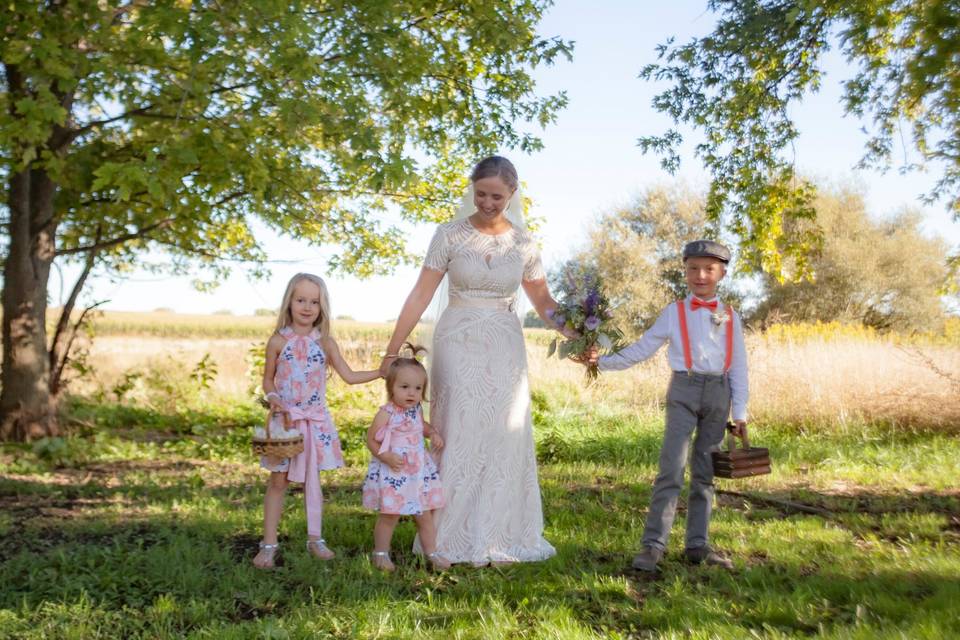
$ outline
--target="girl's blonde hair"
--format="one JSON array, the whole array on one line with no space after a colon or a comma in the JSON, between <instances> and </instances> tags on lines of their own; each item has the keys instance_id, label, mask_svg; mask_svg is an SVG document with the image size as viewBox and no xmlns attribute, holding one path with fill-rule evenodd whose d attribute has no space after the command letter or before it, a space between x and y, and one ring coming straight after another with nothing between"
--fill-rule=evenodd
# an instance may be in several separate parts
<instances>
[{"instance_id":1,"label":"girl's blonde hair","mask_svg":"<svg viewBox=\"0 0 960 640\"><path fill-rule=\"evenodd\" d=\"M418 369L422 372L424 380L424 386L422 396L422 400L426 402L428 389L428 375L425 367L417 358L418 354L427 352L427 348L407 342L401 347L400 352L405 348L411 352L410 357L398 357L394 359L389 366L385 379L385 384L387 392L387 398L393 402L392 391L392 387L401 369L410 367Z\"/></svg>"},{"instance_id":2,"label":"girl's blonde hair","mask_svg":"<svg viewBox=\"0 0 960 640\"><path fill-rule=\"evenodd\" d=\"M328 337L330 333L330 307L328 291L324 281L317 275L306 273L298 273L292 277L288 284L282 300L276 330L279 331L285 327L293 324L290 308L294 290L297 284L303 281L308 281L318 286L320 293L320 312L314 324L320 333L321 337Z\"/></svg>"}]
</instances>

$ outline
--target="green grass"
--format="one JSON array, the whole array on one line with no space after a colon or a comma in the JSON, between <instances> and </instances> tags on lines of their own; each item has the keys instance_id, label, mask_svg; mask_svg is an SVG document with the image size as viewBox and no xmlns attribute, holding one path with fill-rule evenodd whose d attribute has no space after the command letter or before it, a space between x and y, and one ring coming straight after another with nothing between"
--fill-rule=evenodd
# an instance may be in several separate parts
<instances>
[{"instance_id":1,"label":"green grass","mask_svg":"<svg viewBox=\"0 0 960 640\"><path fill-rule=\"evenodd\" d=\"M325 476L325 536L340 556L330 564L316 561L304 550L305 520L300 494L291 495L281 526L282 566L272 573L258 572L249 564L259 538L264 475L246 449L248 429L260 419L258 411L241 403L161 414L131 407L74 403L73 436L28 446L6 446L0 462L0 638L732 638L960 638L960 440L929 432L904 432L876 423L817 433L775 424L755 433L757 443L771 448L776 465L772 476L745 481L718 481L718 489L802 503L827 510L819 516L720 492L712 526L713 542L735 558L735 572L687 566L680 558L684 514L681 508L661 573L648 577L627 568L642 531L660 440L661 416L632 414L618 405L589 407L566 403L560 394L535 393L535 414L548 539L558 548L558 557L543 563L484 569L458 568L440 575L423 570L409 551L415 530L409 521L398 527L393 551L401 570L388 577L372 569L364 554L370 550L373 516L361 509L359 489L366 459L361 440L370 408L354 395L334 398L349 466Z\"/></svg>"}]
</instances>

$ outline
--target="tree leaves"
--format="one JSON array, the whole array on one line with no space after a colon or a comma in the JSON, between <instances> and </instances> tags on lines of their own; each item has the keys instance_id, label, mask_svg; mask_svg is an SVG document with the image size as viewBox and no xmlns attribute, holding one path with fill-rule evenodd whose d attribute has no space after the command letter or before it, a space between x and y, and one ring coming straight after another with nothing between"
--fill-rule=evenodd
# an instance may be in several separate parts
<instances>
[{"instance_id":1,"label":"tree leaves","mask_svg":"<svg viewBox=\"0 0 960 640\"><path fill-rule=\"evenodd\" d=\"M388 207L409 221L439 221L449 216L463 188L465 167L479 156L504 147L536 148L539 143L526 128L548 123L565 103L565 96L536 96L530 71L570 53L569 42L537 36L535 27L547 2L470 1L451 7L429 0L336 4L267 0L255 3L135 3L119 8L86 0L47 11L15 4L5 18L0 50L6 71L0 101L0 147L4 174L21 165L57 174L58 249L67 257L78 247L90 246L98 228L105 239L122 237L172 217L178 224L156 228L135 244L111 246L102 265L119 269L149 242L164 249L178 266L191 259L261 260L263 256L250 226L255 218L278 231L318 245L339 245L329 267L363 276L387 270L410 259L400 230L376 223Z\"/></svg>"},{"instance_id":2,"label":"tree leaves","mask_svg":"<svg viewBox=\"0 0 960 640\"><path fill-rule=\"evenodd\" d=\"M833 45L860 71L845 84L844 106L851 114L872 119L872 130L861 165L885 169L892 164L892 150L904 124L910 128L913 147L920 161L903 163L906 170L933 163L943 174L927 201L944 197L956 216L960 216L960 109L960 77L954 72L960 49L959 7L956 2L924 2L917 0L765 0L747 3L730 0L712 0L709 7L720 15L713 33L678 46L670 40L658 49L660 62L646 66L640 75L645 79L670 82L672 86L654 97L653 106L675 120L701 130L707 139L695 149L712 177L706 213L739 236L749 262L781 279L795 280L810 274L809 254L821 244L814 226L794 223L812 218L815 187L795 174L791 144L798 134L787 108L821 86L821 58ZM683 135L672 129L661 135L645 136L638 141L643 151L661 154L663 167L676 172Z\"/></svg>"}]
</instances>

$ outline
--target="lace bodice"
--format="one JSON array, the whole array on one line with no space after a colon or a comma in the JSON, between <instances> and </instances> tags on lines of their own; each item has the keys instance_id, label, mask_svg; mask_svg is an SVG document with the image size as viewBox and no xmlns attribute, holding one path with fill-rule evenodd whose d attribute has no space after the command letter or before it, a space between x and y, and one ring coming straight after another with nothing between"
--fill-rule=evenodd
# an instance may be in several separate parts
<instances>
[{"instance_id":1,"label":"lace bodice","mask_svg":"<svg viewBox=\"0 0 960 640\"><path fill-rule=\"evenodd\" d=\"M496 235L485 234L476 229L468 219L461 219L439 226L430 244L424 266L431 269L447 273L449 281L449 293L451 300L458 298L489 298L502 299L514 297L522 281L531 281L543 279L545 275L536 243L528 232L512 227L506 232Z\"/></svg>"}]
</instances>

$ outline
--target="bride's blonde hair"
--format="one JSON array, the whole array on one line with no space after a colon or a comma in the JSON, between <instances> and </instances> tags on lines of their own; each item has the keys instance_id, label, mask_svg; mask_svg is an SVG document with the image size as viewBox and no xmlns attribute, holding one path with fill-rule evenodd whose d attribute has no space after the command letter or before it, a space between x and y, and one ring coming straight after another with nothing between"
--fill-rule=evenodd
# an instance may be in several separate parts
<instances>
[{"instance_id":1,"label":"bride's blonde hair","mask_svg":"<svg viewBox=\"0 0 960 640\"><path fill-rule=\"evenodd\" d=\"M427 401L428 383L428 375L426 369L417 357L421 353L427 353L427 348L407 342L403 344L400 350L407 349L410 351L410 355L393 359L388 368L385 378L385 384L387 392L387 396L390 401L394 401L392 394L392 389L395 381L400 371L405 368L416 368L422 372L424 382L422 396L423 401Z\"/></svg>"},{"instance_id":2,"label":"bride's blonde hair","mask_svg":"<svg viewBox=\"0 0 960 640\"><path fill-rule=\"evenodd\" d=\"M303 281L308 281L316 285L320 292L320 312L313 325L319 330L321 337L326 337L330 335L330 307L328 291L324 281L317 275L306 273L298 273L292 277L287 286L282 301L276 327L277 331L293 324L292 314L290 309L293 293L297 284Z\"/></svg>"}]
</instances>

